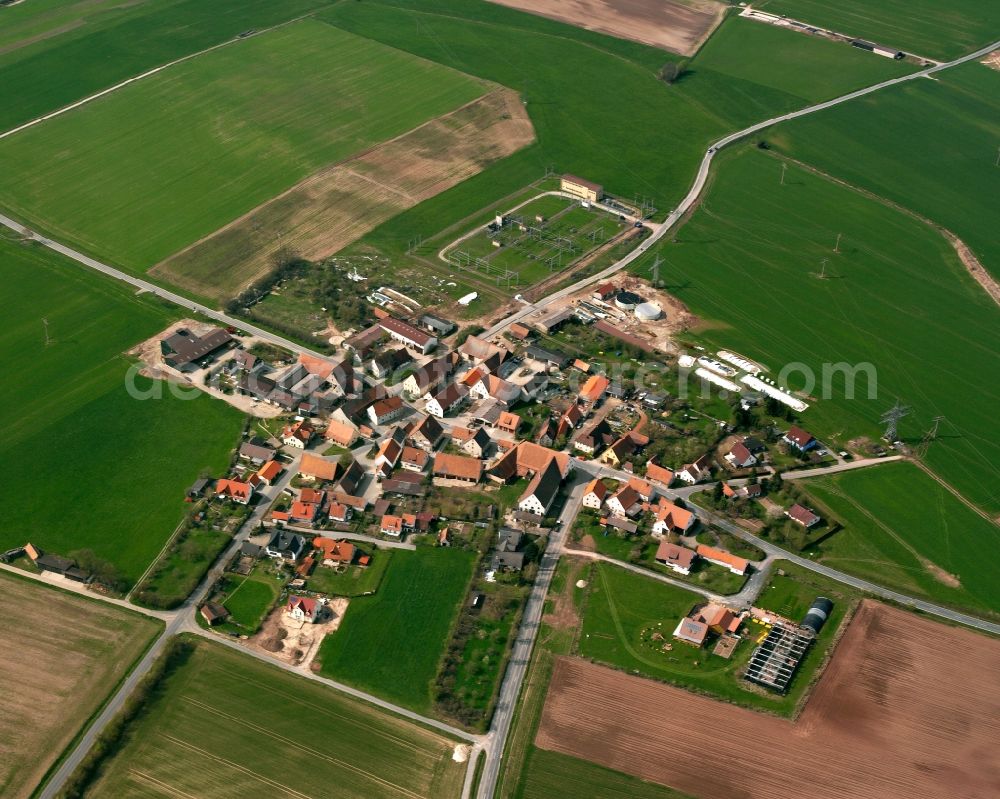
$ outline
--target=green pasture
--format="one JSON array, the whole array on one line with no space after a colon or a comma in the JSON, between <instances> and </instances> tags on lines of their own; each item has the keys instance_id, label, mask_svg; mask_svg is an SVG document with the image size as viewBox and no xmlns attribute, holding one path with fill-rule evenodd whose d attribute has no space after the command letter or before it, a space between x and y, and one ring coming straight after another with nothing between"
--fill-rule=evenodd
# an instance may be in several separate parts
<instances>
[{"instance_id":1,"label":"green pasture","mask_svg":"<svg viewBox=\"0 0 1000 799\"><path fill-rule=\"evenodd\" d=\"M0 132L5 131L149 70L230 39L245 31L263 29L295 18L328 4L328 0L283 0L279 3L262 0L142 0L128 3L112 0L30 0L0 10Z\"/></svg>"},{"instance_id":2,"label":"green pasture","mask_svg":"<svg viewBox=\"0 0 1000 799\"><path fill-rule=\"evenodd\" d=\"M1000 278L1000 238L995 234L1000 213L1000 168L997 164L1000 144L1000 73L974 62L936 74L932 79L912 81L760 133L784 152L924 216L963 239L994 278Z\"/></svg>"},{"instance_id":3,"label":"green pasture","mask_svg":"<svg viewBox=\"0 0 1000 799\"><path fill-rule=\"evenodd\" d=\"M809 551L828 566L930 601L987 614L1000 612L1000 588L991 554L1000 546L1000 527L971 510L935 480L911 463L888 463L880 466L802 482L800 486L829 510L844 527Z\"/></svg>"},{"instance_id":4,"label":"green pasture","mask_svg":"<svg viewBox=\"0 0 1000 799\"><path fill-rule=\"evenodd\" d=\"M127 581L135 581L160 550L185 512L184 491L203 469L217 475L226 465L240 432L241 415L229 406L201 395L191 399L178 399L166 385L132 374L130 361L121 353L176 319L174 310L35 246L27 246L0 239L0 276L3 280L4 329L0 332L0 350L8 379L0 382L0 417L4 433L4 450L11 463L20 464L7 478L5 493L19 510L0 530L0 548L29 542L63 555L85 548L117 566ZM126 388L131 382L146 399L132 399ZM48 320L49 345L42 320Z\"/></svg>"},{"instance_id":5,"label":"green pasture","mask_svg":"<svg viewBox=\"0 0 1000 799\"><path fill-rule=\"evenodd\" d=\"M321 673L420 712L428 712L432 706L431 686L447 643L452 624L465 597L472 570L473 554L457 548L422 548L415 551L396 550L379 590L373 595L353 598L338 630L324 639L319 654Z\"/></svg>"}]
</instances>

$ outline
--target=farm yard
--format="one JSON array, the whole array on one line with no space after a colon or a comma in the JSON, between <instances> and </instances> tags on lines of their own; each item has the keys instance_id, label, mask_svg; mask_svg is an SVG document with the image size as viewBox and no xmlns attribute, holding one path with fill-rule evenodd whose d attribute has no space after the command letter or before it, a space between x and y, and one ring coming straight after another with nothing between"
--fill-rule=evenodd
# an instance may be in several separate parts
<instances>
[{"instance_id":1,"label":"farm yard","mask_svg":"<svg viewBox=\"0 0 1000 799\"><path fill-rule=\"evenodd\" d=\"M793 721L758 713L573 658L558 658L535 743L540 748L583 759L679 790L699 799L730 799L735 795L755 799L790 795L809 798L849 796L859 799L935 799L943 795L986 796L996 791L996 775L991 758L984 754L1000 732L1000 705L990 682L982 678L1000 668L1000 642L963 628L953 628L871 601L863 601L837 648L832 660L800 716ZM727 740L753 743L728 748L726 768L715 768L704 756L719 746L718 730L725 730ZM648 743L652 740L670 741L671 757L650 757Z\"/></svg>"},{"instance_id":2,"label":"farm yard","mask_svg":"<svg viewBox=\"0 0 1000 799\"><path fill-rule=\"evenodd\" d=\"M247 30L259 30L288 21L328 4L328 0L285 0L280 4L259 0L214 0L210 5L200 0L135 0L127 4L116 0L33 0L3 7L0 29L0 66L5 78L0 84L0 133L141 73L228 40Z\"/></svg>"},{"instance_id":3,"label":"farm yard","mask_svg":"<svg viewBox=\"0 0 1000 799\"><path fill-rule=\"evenodd\" d=\"M714 184L697 212L671 242L656 249L665 258L665 287L707 323L699 336L708 346L731 348L771 367L772 378L787 364L804 363L816 378L809 391L817 398L803 417L803 424L835 448L860 435L881 436L878 419L899 397L914 410L901 422L900 437L916 446L936 415L945 415L940 435L927 451L926 463L964 495L990 512L1000 511L1000 499L992 488L1000 476L1000 467L983 453L1000 435L1000 424L993 410L1000 400L996 387L979 378L1000 368L1000 355L992 345L1000 311L967 273L947 241L931 228L899 212L794 165L789 166L782 186L783 162L749 146L722 157ZM829 366L841 364L858 370L851 400L845 373ZM790 388L803 389L802 371L792 371ZM651 259L643 258L634 266L638 275L648 270ZM827 369L830 398L823 398L823 368ZM835 251L838 234L842 235L839 253ZM876 399L868 398L874 384Z\"/></svg>"},{"instance_id":4,"label":"farm yard","mask_svg":"<svg viewBox=\"0 0 1000 799\"><path fill-rule=\"evenodd\" d=\"M809 688L811 677L820 666L853 599L843 588L820 578L815 585L812 576L788 572L789 576L771 575L769 586L755 604L798 621L816 595L827 595L835 600L832 617L802 662L787 694L782 696L755 690L739 677L754 650L753 635L763 629L746 623L744 640L728 660L711 653L711 645L701 649L673 640L672 633L681 617L704 600L700 595L603 563L596 563L589 572L588 584L576 654L626 671L669 682L700 693L718 697L726 701L783 715L791 715ZM809 594L801 613L796 607L788 607L789 598Z\"/></svg>"},{"instance_id":5,"label":"farm yard","mask_svg":"<svg viewBox=\"0 0 1000 799\"><path fill-rule=\"evenodd\" d=\"M994 3L984 3L979 0L950 0L946 4L935 0L840 0L835 4L820 0L764 0L753 7L769 13L786 15L808 23L851 35L873 39L884 45L912 51L918 55L946 60L977 49L995 39L1000 22L1000 9Z\"/></svg>"},{"instance_id":6,"label":"farm yard","mask_svg":"<svg viewBox=\"0 0 1000 799\"><path fill-rule=\"evenodd\" d=\"M42 777L145 650L162 626L160 622L113 606L0 572L0 613L6 621L0 628L0 686L0 716L3 720L3 732L0 736L0 794L15 799L31 796ZM28 630L18 620L32 624Z\"/></svg>"},{"instance_id":7,"label":"farm yard","mask_svg":"<svg viewBox=\"0 0 1000 799\"><path fill-rule=\"evenodd\" d=\"M530 121L516 95L507 89L497 89L471 103L368 150L323 169L229 225L155 266L149 274L203 296L224 301L272 269L277 252L290 250L311 261L332 255L387 219L470 177L483 167L531 143L534 137Z\"/></svg>"},{"instance_id":8,"label":"farm yard","mask_svg":"<svg viewBox=\"0 0 1000 799\"><path fill-rule=\"evenodd\" d=\"M309 18L198 57L0 142L0 167L7 177L0 202L25 222L110 259L132 272L141 272L289 188L318 169L406 131L487 93L488 88L480 81L349 34ZM323 75L324 80L302 81L303 75Z\"/></svg>"},{"instance_id":9,"label":"farm yard","mask_svg":"<svg viewBox=\"0 0 1000 799\"><path fill-rule=\"evenodd\" d=\"M570 4L552 0L491 0L498 4L534 13L573 25L634 41L683 55L692 55L711 34L725 14L725 5L714 0L641 0L635 3L628 0L583 0Z\"/></svg>"},{"instance_id":10,"label":"farm yard","mask_svg":"<svg viewBox=\"0 0 1000 799\"><path fill-rule=\"evenodd\" d=\"M996 551L1000 543L1000 528L972 511L926 473L909 463L893 463L803 482L801 487L831 511L845 527L808 551L826 565L934 602L962 608L981 615L1000 614L1000 590L994 563L982 553Z\"/></svg>"},{"instance_id":11,"label":"farm yard","mask_svg":"<svg viewBox=\"0 0 1000 799\"><path fill-rule=\"evenodd\" d=\"M148 704L129 732L126 744L115 753L87 795L101 797L156 793L175 796L228 797L235 791L248 795L281 793L303 796L328 796L334 784L337 796L365 799L372 797L459 796L465 765L451 761L454 744L444 737L250 657L217 644L198 641L188 660L169 676L154 701Z\"/></svg>"},{"instance_id":12,"label":"farm yard","mask_svg":"<svg viewBox=\"0 0 1000 799\"><path fill-rule=\"evenodd\" d=\"M0 417L5 433L5 452L12 462L32 465L32 469L13 469L5 480L5 491L22 511L1 527L0 547L20 546L28 541L62 556L87 549L114 566L126 584L135 581L158 553L184 514L184 490L205 470L216 475L229 463L229 454L239 438L242 416L229 406L194 392L194 397L178 398L165 384L134 375L122 352L165 327L174 317L174 309L138 295L39 247L22 245L0 238L0 272L5 288L5 324L0 341L10 379L0 382ZM145 400L130 397L127 386L132 381Z\"/></svg>"},{"instance_id":13,"label":"farm yard","mask_svg":"<svg viewBox=\"0 0 1000 799\"><path fill-rule=\"evenodd\" d=\"M337 632L325 638L317 658L321 663L320 673L422 713L428 713L432 707L431 687L453 623L472 577L473 554L458 548L435 548L394 552L386 574L375 595L355 597Z\"/></svg>"},{"instance_id":14,"label":"farm yard","mask_svg":"<svg viewBox=\"0 0 1000 799\"><path fill-rule=\"evenodd\" d=\"M993 278L1000 279L1000 244L995 234L996 219L1000 213L1000 194L996 186L997 141L1000 137L1000 73L975 62L934 75L934 79L910 82L767 131L760 134L781 151L919 214L948 229L967 244Z\"/></svg>"}]
</instances>

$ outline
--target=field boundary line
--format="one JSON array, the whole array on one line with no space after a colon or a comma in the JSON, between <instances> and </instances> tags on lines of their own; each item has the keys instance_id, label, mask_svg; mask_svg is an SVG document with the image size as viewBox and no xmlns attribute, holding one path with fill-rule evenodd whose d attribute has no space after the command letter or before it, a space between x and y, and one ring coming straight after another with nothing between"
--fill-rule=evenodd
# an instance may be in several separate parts
<instances>
[{"instance_id":1,"label":"field boundary line","mask_svg":"<svg viewBox=\"0 0 1000 799\"><path fill-rule=\"evenodd\" d=\"M169 68L221 48L243 41L248 40L311 16L315 12L311 12L300 16L254 32L245 36L238 35L217 44L158 66L120 82L70 104L29 121L0 134L0 140L52 119L114 92L131 84L152 76Z\"/></svg>"},{"instance_id":2,"label":"field boundary line","mask_svg":"<svg viewBox=\"0 0 1000 799\"><path fill-rule=\"evenodd\" d=\"M173 795L183 797L186 799L198 799L198 797L187 793L147 774L136 769L130 769L128 773L137 777L141 780L150 783L157 788Z\"/></svg>"}]
</instances>

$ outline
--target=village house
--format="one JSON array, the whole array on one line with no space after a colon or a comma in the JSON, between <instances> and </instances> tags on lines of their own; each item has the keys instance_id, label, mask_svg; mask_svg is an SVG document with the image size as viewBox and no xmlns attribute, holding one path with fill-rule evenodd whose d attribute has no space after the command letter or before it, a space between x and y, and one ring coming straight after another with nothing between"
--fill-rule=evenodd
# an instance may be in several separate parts
<instances>
[{"instance_id":1,"label":"village house","mask_svg":"<svg viewBox=\"0 0 1000 799\"><path fill-rule=\"evenodd\" d=\"M294 562L303 554L306 544L305 539L298 534L285 530L275 530L265 548L266 554L273 559L286 560Z\"/></svg>"},{"instance_id":2,"label":"village house","mask_svg":"<svg viewBox=\"0 0 1000 799\"><path fill-rule=\"evenodd\" d=\"M622 436L609 447L601 456L600 461L616 467L622 466L649 441L648 437L634 432L630 432Z\"/></svg>"},{"instance_id":3,"label":"village house","mask_svg":"<svg viewBox=\"0 0 1000 799\"><path fill-rule=\"evenodd\" d=\"M724 460L733 468L740 469L752 467L758 463L757 459L743 443L736 443L724 456Z\"/></svg>"},{"instance_id":4,"label":"village house","mask_svg":"<svg viewBox=\"0 0 1000 799\"><path fill-rule=\"evenodd\" d=\"M353 510L351 506L341 502L332 501L328 508L327 514L330 521L337 523L346 523L353 517Z\"/></svg>"},{"instance_id":5,"label":"village house","mask_svg":"<svg viewBox=\"0 0 1000 799\"><path fill-rule=\"evenodd\" d=\"M392 339L423 354L430 352L437 344L437 338L408 323L390 316L388 316L379 320L378 324Z\"/></svg>"},{"instance_id":6,"label":"village house","mask_svg":"<svg viewBox=\"0 0 1000 799\"><path fill-rule=\"evenodd\" d=\"M403 468L417 473L423 473L426 469L430 461L430 457L427 452L416 447L408 446L403 446L400 463Z\"/></svg>"},{"instance_id":7,"label":"village house","mask_svg":"<svg viewBox=\"0 0 1000 799\"><path fill-rule=\"evenodd\" d=\"M388 377L394 372L412 361L412 357L406 349L401 348L387 350L372 357L368 364L369 370L373 377L380 380Z\"/></svg>"},{"instance_id":8,"label":"village house","mask_svg":"<svg viewBox=\"0 0 1000 799\"><path fill-rule=\"evenodd\" d=\"M293 501L287 513L287 521L294 524L311 526L319 521L323 504L322 501L318 502L308 502L300 500Z\"/></svg>"},{"instance_id":9,"label":"village house","mask_svg":"<svg viewBox=\"0 0 1000 799\"><path fill-rule=\"evenodd\" d=\"M493 375L487 375L482 377L471 387L470 392L471 398L480 399L493 398L507 405L512 404L521 397L521 387Z\"/></svg>"},{"instance_id":10,"label":"village house","mask_svg":"<svg viewBox=\"0 0 1000 799\"><path fill-rule=\"evenodd\" d=\"M569 363L570 359L565 353L557 350L552 350L533 344L526 347L524 353L527 358L541 365L545 368L563 368Z\"/></svg>"},{"instance_id":11,"label":"village house","mask_svg":"<svg viewBox=\"0 0 1000 799\"><path fill-rule=\"evenodd\" d=\"M277 478L283 472L284 468L281 462L275 460L271 460L266 463L257 471L256 475L260 483L270 486Z\"/></svg>"},{"instance_id":12,"label":"village house","mask_svg":"<svg viewBox=\"0 0 1000 799\"><path fill-rule=\"evenodd\" d=\"M360 485L365 475L365 469L357 460L351 459L347 466L341 465L343 472L336 484L337 490L346 494L351 495L356 494Z\"/></svg>"},{"instance_id":13,"label":"village house","mask_svg":"<svg viewBox=\"0 0 1000 799\"><path fill-rule=\"evenodd\" d=\"M474 430L464 428L453 428L453 439L462 451L474 458L481 459L487 457L493 445L493 439L481 428Z\"/></svg>"},{"instance_id":14,"label":"village house","mask_svg":"<svg viewBox=\"0 0 1000 799\"><path fill-rule=\"evenodd\" d=\"M483 465L479 459L444 453L436 455L433 467L433 477L438 479L454 481L471 485L477 484L481 478Z\"/></svg>"},{"instance_id":15,"label":"village house","mask_svg":"<svg viewBox=\"0 0 1000 799\"><path fill-rule=\"evenodd\" d=\"M247 460L256 465L260 465L272 459L276 451L260 439L252 437L249 441L242 443L239 449L239 457Z\"/></svg>"},{"instance_id":16,"label":"village house","mask_svg":"<svg viewBox=\"0 0 1000 799\"><path fill-rule=\"evenodd\" d=\"M560 416L556 432L556 438L567 435L581 424L585 416L581 407L574 401Z\"/></svg>"},{"instance_id":17,"label":"village house","mask_svg":"<svg viewBox=\"0 0 1000 799\"><path fill-rule=\"evenodd\" d=\"M456 411L469 401L469 390L461 384L451 383L428 400L425 409L427 413L438 418L442 418L451 413Z\"/></svg>"},{"instance_id":18,"label":"village house","mask_svg":"<svg viewBox=\"0 0 1000 799\"><path fill-rule=\"evenodd\" d=\"M230 479L220 479L216 482L215 493L219 499L227 499L241 505L249 505L259 481L257 475L253 474L245 481Z\"/></svg>"},{"instance_id":19,"label":"village house","mask_svg":"<svg viewBox=\"0 0 1000 799\"><path fill-rule=\"evenodd\" d=\"M512 436L516 436L517 431L521 423L521 419L519 415L508 411L505 411L500 414L496 424L496 429L501 432Z\"/></svg>"},{"instance_id":20,"label":"village house","mask_svg":"<svg viewBox=\"0 0 1000 799\"><path fill-rule=\"evenodd\" d=\"M676 477L689 484L693 485L701 481L711 477L712 462L709 455L705 454L692 463L683 465L676 473Z\"/></svg>"},{"instance_id":21,"label":"village house","mask_svg":"<svg viewBox=\"0 0 1000 799\"><path fill-rule=\"evenodd\" d=\"M601 479L594 479L585 487L582 502L582 506L596 510L600 510L604 503L608 494L608 489Z\"/></svg>"},{"instance_id":22,"label":"village house","mask_svg":"<svg viewBox=\"0 0 1000 799\"><path fill-rule=\"evenodd\" d=\"M656 561L668 567L673 571L682 575L689 575L696 556L696 552L686 547L671 543L664 539L659 544L655 557Z\"/></svg>"},{"instance_id":23,"label":"village house","mask_svg":"<svg viewBox=\"0 0 1000 799\"><path fill-rule=\"evenodd\" d=\"M711 563L722 566L730 570L734 574L743 576L749 567L749 562L745 559L737 557L726 551L710 546L699 544L696 551L699 556Z\"/></svg>"},{"instance_id":24,"label":"village house","mask_svg":"<svg viewBox=\"0 0 1000 799\"><path fill-rule=\"evenodd\" d=\"M821 521L821 517L817 515L814 511L800 504L796 503L792 507L785 511L785 515L797 523L807 528L811 528Z\"/></svg>"},{"instance_id":25,"label":"village house","mask_svg":"<svg viewBox=\"0 0 1000 799\"><path fill-rule=\"evenodd\" d=\"M660 466L651 460L646 463L646 471L645 475L648 479L657 481L668 488L674 480L674 472L667 468Z\"/></svg>"},{"instance_id":26,"label":"village house","mask_svg":"<svg viewBox=\"0 0 1000 799\"><path fill-rule=\"evenodd\" d=\"M416 446L425 451L430 452L434 451L444 436L444 429L434 416L426 415L410 427L408 434L409 440Z\"/></svg>"},{"instance_id":27,"label":"village house","mask_svg":"<svg viewBox=\"0 0 1000 799\"><path fill-rule=\"evenodd\" d=\"M348 422L333 418L331 418L326 429L323 434L324 439L343 448L350 448L358 438L358 430L354 425Z\"/></svg>"},{"instance_id":28,"label":"village house","mask_svg":"<svg viewBox=\"0 0 1000 799\"><path fill-rule=\"evenodd\" d=\"M451 375L460 359L457 353L449 352L432 360L407 377L402 384L403 391L411 397L421 396L433 392Z\"/></svg>"},{"instance_id":29,"label":"village house","mask_svg":"<svg viewBox=\"0 0 1000 799\"><path fill-rule=\"evenodd\" d=\"M572 445L574 449L589 455L593 455L614 443L616 439L615 433L611 429L606 420L602 418L586 426L573 441ZM579 407L573 404L574 408Z\"/></svg>"},{"instance_id":30,"label":"village house","mask_svg":"<svg viewBox=\"0 0 1000 799\"><path fill-rule=\"evenodd\" d=\"M584 383L580 390L579 395L580 400L586 405L593 407L599 405L607 390L610 385L610 380L606 377L602 375L591 375Z\"/></svg>"},{"instance_id":31,"label":"village house","mask_svg":"<svg viewBox=\"0 0 1000 799\"><path fill-rule=\"evenodd\" d=\"M305 449L311 441L314 434L314 430L308 423L303 420L284 427L282 431L281 439L284 444L291 447L299 449Z\"/></svg>"},{"instance_id":32,"label":"village house","mask_svg":"<svg viewBox=\"0 0 1000 799\"><path fill-rule=\"evenodd\" d=\"M313 480L331 481L335 479L337 470L337 463L335 462L326 460L320 456L312 453L307 452L302 455L300 462L298 472L302 477Z\"/></svg>"},{"instance_id":33,"label":"village house","mask_svg":"<svg viewBox=\"0 0 1000 799\"><path fill-rule=\"evenodd\" d=\"M607 499L607 506L609 511L613 514L620 517L633 517L640 512L642 505L642 501L637 491L629 485L625 485L614 494Z\"/></svg>"},{"instance_id":34,"label":"village house","mask_svg":"<svg viewBox=\"0 0 1000 799\"><path fill-rule=\"evenodd\" d=\"M395 494L403 496L424 496L427 492L427 488L424 483L424 475L415 473L407 470L396 471L393 476L383 480L381 485L383 494Z\"/></svg>"},{"instance_id":35,"label":"village house","mask_svg":"<svg viewBox=\"0 0 1000 799\"><path fill-rule=\"evenodd\" d=\"M518 509L545 517L558 495L562 479L562 474L557 460L553 456L544 468L536 473L518 501Z\"/></svg>"},{"instance_id":36,"label":"village house","mask_svg":"<svg viewBox=\"0 0 1000 799\"><path fill-rule=\"evenodd\" d=\"M401 397L395 396L385 398L377 401L368 408L368 416L373 426L379 426L388 424L397 419L405 412L406 408Z\"/></svg>"},{"instance_id":37,"label":"village house","mask_svg":"<svg viewBox=\"0 0 1000 799\"><path fill-rule=\"evenodd\" d=\"M491 565L492 571L519 571L523 568L524 558L524 553L519 551L523 536L519 530L503 526L498 532L498 541Z\"/></svg>"},{"instance_id":38,"label":"village house","mask_svg":"<svg viewBox=\"0 0 1000 799\"><path fill-rule=\"evenodd\" d=\"M656 497L656 489L649 483L637 477L634 477L628 480L628 485L636 491L643 502L650 502Z\"/></svg>"},{"instance_id":39,"label":"village house","mask_svg":"<svg viewBox=\"0 0 1000 799\"><path fill-rule=\"evenodd\" d=\"M679 622L673 633L673 637L681 641L692 644L697 647L701 647L704 643L707 637L709 630L707 625L700 621L686 617L683 617Z\"/></svg>"},{"instance_id":40,"label":"village house","mask_svg":"<svg viewBox=\"0 0 1000 799\"><path fill-rule=\"evenodd\" d=\"M518 341L525 341L531 334L531 329L525 325L517 321L508 328L508 332L510 336Z\"/></svg>"},{"instance_id":41,"label":"village house","mask_svg":"<svg viewBox=\"0 0 1000 799\"><path fill-rule=\"evenodd\" d=\"M339 565L350 565L354 560L357 549L352 543L344 540L336 540L321 536L313 539L312 543L314 550L314 554L321 566L332 567Z\"/></svg>"},{"instance_id":42,"label":"village house","mask_svg":"<svg viewBox=\"0 0 1000 799\"><path fill-rule=\"evenodd\" d=\"M671 533L686 534L694 525L697 519L694 513L671 502L665 498L661 498L655 513L655 519L652 529L652 534L657 537Z\"/></svg>"},{"instance_id":43,"label":"village house","mask_svg":"<svg viewBox=\"0 0 1000 799\"><path fill-rule=\"evenodd\" d=\"M230 616L229 612L223 605L212 602L206 602L200 607L199 612L202 617L209 626L214 626L223 622Z\"/></svg>"},{"instance_id":44,"label":"village house","mask_svg":"<svg viewBox=\"0 0 1000 799\"><path fill-rule=\"evenodd\" d=\"M393 428L381 443L373 465L377 475L385 476L395 468L401 457L405 444L405 430L399 426Z\"/></svg>"},{"instance_id":45,"label":"village house","mask_svg":"<svg viewBox=\"0 0 1000 799\"><path fill-rule=\"evenodd\" d=\"M297 622L314 623L318 620L322 605L315 599L290 595L286 607L286 613L293 620Z\"/></svg>"},{"instance_id":46,"label":"village house","mask_svg":"<svg viewBox=\"0 0 1000 799\"><path fill-rule=\"evenodd\" d=\"M791 447L801 452L805 452L817 446L818 442L809 432L797 426L792 426L784 435L782 440Z\"/></svg>"},{"instance_id":47,"label":"village house","mask_svg":"<svg viewBox=\"0 0 1000 799\"><path fill-rule=\"evenodd\" d=\"M546 467L551 459L555 459L560 471L560 478L564 480L570 471L570 454L563 452L557 452L531 442L521 441L508 450L487 472L489 479L502 485L515 479L535 475ZM497 444L502 444L504 440L499 440Z\"/></svg>"},{"instance_id":48,"label":"village house","mask_svg":"<svg viewBox=\"0 0 1000 799\"><path fill-rule=\"evenodd\" d=\"M630 534L635 534L638 530L638 524L624 517L611 515L600 519L600 524L605 527L609 527Z\"/></svg>"}]
</instances>

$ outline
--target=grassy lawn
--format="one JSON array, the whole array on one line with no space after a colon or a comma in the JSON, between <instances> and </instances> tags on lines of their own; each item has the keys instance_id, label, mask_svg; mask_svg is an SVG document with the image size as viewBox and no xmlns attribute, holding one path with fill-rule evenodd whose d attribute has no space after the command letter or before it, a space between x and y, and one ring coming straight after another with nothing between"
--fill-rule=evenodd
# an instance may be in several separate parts
<instances>
[{"instance_id":1,"label":"grassy lawn","mask_svg":"<svg viewBox=\"0 0 1000 799\"><path fill-rule=\"evenodd\" d=\"M0 794L15 799L30 796L43 776L137 660L163 626L159 621L101 602L42 585L31 580L0 572L0 613L6 621L0 628L0 646L5 655L0 661L0 684L11 688L0 693ZM44 607L44 624L38 624L39 610Z\"/></svg>"},{"instance_id":2,"label":"grassy lawn","mask_svg":"<svg viewBox=\"0 0 1000 799\"><path fill-rule=\"evenodd\" d=\"M827 565L912 595L979 613L1000 613L1000 589L993 564L983 553L994 552L1000 543L1000 529L965 506L938 483L911 463L891 463L874 468L801 482L801 487L832 511L845 527L809 551Z\"/></svg>"},{"instance_id":3,"label":"grassy lawn","mask_svg":"<svg viewBox=\"0 0 1000 799\"><path fill-rule=\"evenodd\" d=\"M271 198L320 167L399 134L487 92L484 83L312 20L304 20L194 59L4 141L0 147L0 168L7 177L0 201L20 217L139 272Z\"/></svg>"},{"instance_id":4,"label":"grassy lawn","mask_svg":"<svg viewBox=\"0 0 1000 799\"><path fill-rule=\"evenodd\" d=\"M259 566L251 575L244 577L230 574L226 576L226 585L222 603L231 614L226 626L234 626L240 633L249 634L256 632L265 617L272 608L280 593L281 583Z\"/></svg>"},{"instance_id":5,"label":"grassy lawn","mask_svg":"<svg viewBox=\"0 0 1000 799\"><path fill-rule=\"evenodd\" d=\"M366 567L353 565L340 572L332 568L317 566L309 577L307 584L309 590L320 593L352 597L374 593L380 586L393 556L393 549L369 549L362 550L367 554L371 554L371 564Z\"/></svg>"},{"instance_id":6,"label":"grassy lawn","mask_svg":"<svg viewBox=\"0 0 1000 799\"><path fill-rule=\"evenodd\" d=\"M933 80L912 81L760 134L784 152L934 220L964 240L994 277L1000 278L1000 241L995 234L996 220L1000 214L1000 192L997 187L997 143L1000 138L1000 72L973 63L937 74ZM1000 5L991 5L1000 13Z\"/></svg>"},{"instance_id":7,"label":"grassy lawn","mask_svg":"<svg viewBox=\"0 0 1000 799\"><path fill-rule=\"evenodd\" d=\"M997 384L979 377L1000 370L1000 353L991 345L1000 319L1000 311L963 268L948 243L932 229L903 214L791 165L782 186L780 162L750 146L723 156L712 187L698 211L677 235L677 241L658 248L666 260L667 287L701 317L712 321L700 335L707 345L729 347L769 366L773 377L787 364L805 364L817 378L810 391L817 399L803 415L803 424L836 447L859 435L880 436L878 417L900 397L914 410L899 426L903 441L918 442L936 414L948 417L927 458L932 468L969 498L991 511L1000 510L1000 497L993 488L1000 476L1000 467L985 451L1000 435L1000 421L994 411L1000 401ZM829 392L824 388L823 365L861 366L851 400L843 372L828 372ZM802 370L794 369L788 378L792 388L803 388ZM826 258L828 280L817 279ZM833 252L838 233L843 234L840 253ZM636 271L648 270L649 261L642 259Z\"/></svg>"},{"instance_id":8,"label":"grassy lawn","mask_svg":"<svg viewBox=\"0 0 1000 799\"><path fill-rule=\"evenodd\" d=\"M140 0L124 4L116 0L77 1L59 0L33 0L2 9L4 23L0 27L0 65L5 79L0 85L0 130L6 130L162 64L215 45L249 29L262 29L327 5L328 0L288 0L278 3L256 0Z\"/></svg>"},{"instance_id":9,"label":"grassy lawn","mask_svg":"<svg viewBox=\"0 0 1000 799\"><path fill-rule=\"evenodd\" d=\"M351 798L414 796L458 797L466 767L451 761L453 743L444 737L223 646L199 640L187 662L167 677L155 698L134 723L125 743L112 757L89 795L113 797L161 792L176 796L229 797L236 791L250 795L292 794L299 796L328 796L334 784L336 795Z\"/></svg>"},{"instance_id":10,"label":"grassy lawn","mask_svg":"<svg viewBox=\"0 0 1000 799\"><path fill-rule=\"evenodd\" d=\"M354 599L338 631L324 639L319 654L322 664L321 673L423 713L432 707L431 687L453 623L471 577L472 553L451 548L428 548L415 551L396 550L382 585L375 595Z\"/></svg>"},{"instance_id":11,"label":"grassy lawn","mask_svg":"<svg viewBox=\"0 0 1000 799\"><path fill-rule=\"evenodd\" d=\"M792 577L774 579L790 582L786 592L797 591L808 598L798 618L790 612L791 619L797 621L819 593L835 599L835 609L832 619L806 657L786 696L755 692L739 675L752 653L755 644L746 635L729 661L710 653L710 646L701 650L674 640L671 635L681 616L702 600L699 595L602 563L596 563L592 568L577 654L632 672L658 679L742 705L786 715L791 714L807 687L847 609L848 602L838 588L824 583L821 589L807 572L804 582ZM781 608L770 605L766 590L756 605L782 613ZM672 650L662 652L661 643L672 643ZM663 641L651 639L651 633L663 635ZM743 628L753 633L753 624Z\"/></svg>"},{"instance_id":12,"label":"grassy lawn","mask_svg":"<svg viewBox=\"0 0 1000 799\"><path fill-rule=\"evenodd\" d=\"M973 51L994 40L1000 25L1000 5L979 0L949 0L945 3L938 0L839 0L835 4L824 0L765 0L754 7L771 13L787 15L811 24L832 29L845 34L873 39L884 45L905 50L911 49L920 56L942 59L955 58L968 51Z\"/></svg>"},{"instance_id":13,"label":"grassy lawn","mask_svg":"<svg viewBox=\"0 0 1000 799\"><path fill-rule=\"evenodd\" d=\"M18 378L0 382L0 409L6 453L12 463L31 464L31 468L12 469L4 488L25 510L0 528L0 547L10 547L29 541L63 555L85 548L118 567L126 581L135 581L159 551L184 514L183 492L203 469L217 475L226 465L241 428L241 415L228 405L200 396L186 401L173 395L165 385L136 376L135 387L162 397L136 401L126 391L130 363L120 353L167 325L175 310L135 295L115 283L38 248L21 246L0 239L0 271L5 287L5 325L0 337L6 372ZM48 318L51 344L46 346L41 317Z\"/></svg>"},{"instance_id":14,"label":"grassy lawn","mask_svg":"<svg viewBox=\"0 0 1000 799\"><path fill-rule=\"evenodd\" d=\"M584 797L593 797L629 799L685 799L686 795L664 786L642 780L569 755L545 750L532 746L527 759L525 773L516 795L520 799L580 799Z\"/></svg>"}]
</instances>

